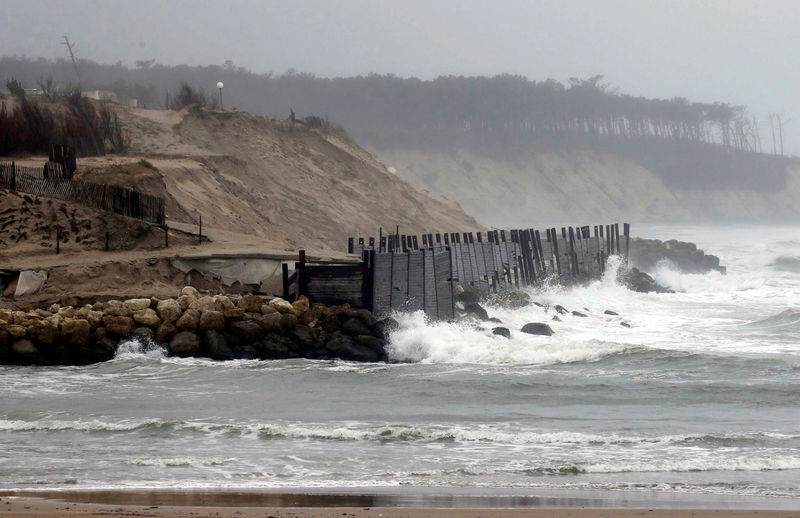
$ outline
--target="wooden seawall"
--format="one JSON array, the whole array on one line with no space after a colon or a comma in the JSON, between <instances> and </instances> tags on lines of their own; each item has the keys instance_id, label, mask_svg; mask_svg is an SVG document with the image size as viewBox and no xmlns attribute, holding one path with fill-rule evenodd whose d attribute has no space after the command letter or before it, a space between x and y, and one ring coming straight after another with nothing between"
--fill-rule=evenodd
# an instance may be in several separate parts
<instances>
[{"instance_id":1,"label":"wooden seawall","mask_svg":"<svg viewBox=\"0 0 800 518\"><path fill-rule=\"evenodd\" d=\"M395 310L413 311L422 310L431 318L449 320L455 317L456 286L477 288L489 291L504 291L551 282L566 284L586 281L600 276L605 270L608 257L620 254L627 261L630 239L630 225L625 223L621 234L618 224L575 227L550 228L542 232L534 229L494 230L487 233L441 233L412 236L395 234L373 238L350 238L347 252L362 257L358 263L306 263L303 252L294 272L290 273L287 265L284 269L284 297L290 300L301 294L316 302L331 304L345 303L370 310L379 315Z\"/></svg>"}]
</instances>

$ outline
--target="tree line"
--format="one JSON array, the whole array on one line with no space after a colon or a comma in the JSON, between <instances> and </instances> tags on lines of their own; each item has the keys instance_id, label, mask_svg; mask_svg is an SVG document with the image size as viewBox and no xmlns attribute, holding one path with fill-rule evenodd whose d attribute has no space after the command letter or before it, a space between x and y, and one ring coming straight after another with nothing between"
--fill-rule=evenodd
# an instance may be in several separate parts
<instances>
[{"instance_id":1,"label":"tree line","mask_svg":"<svg viewBox=\"0 0 800 518\"><path fill-rule=\"evenodd\" d=\"M253 73L230 62L220 66L169 66L141 60L132 68L117 64L105 65L86 60L72 61L0 57L0 70L30 84L49 74L58 82L73 81L78 67L83 88L112 90L121 96L138 98L139 105L168 108L183 104L170 99L169 93L178 87L178 93L187 91L181 84L191 85L195 91L212 90L217 81L224 81L226 106L285 119L290 112L324 114L360 138L380 140L427 140L430 134L469 135L500 140L524 140L551 136L606 139L658 139L713 145L746 152L778 151L783 129L774 123L763 142L756 118L743 107L722 102L708 103L692 102L684 98L654 99L624 94L609 86L600 75L586 79L572 78L566 84L552 79L537 81L520 76L507 74L490 77L445 76L430 80L373 74L346 78L322 78L292 71L281 75ZM208 103L213 104L215 97L210 94Z\"/></svg>"}]
</instances>

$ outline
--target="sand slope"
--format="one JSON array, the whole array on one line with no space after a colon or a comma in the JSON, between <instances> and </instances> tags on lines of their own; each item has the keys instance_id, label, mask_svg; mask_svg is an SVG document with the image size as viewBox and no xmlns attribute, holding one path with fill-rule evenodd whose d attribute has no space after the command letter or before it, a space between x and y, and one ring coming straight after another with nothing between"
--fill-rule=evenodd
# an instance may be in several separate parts
<instances>
[{"instance_id":1,"label":"sand slope","mask_svg":"<svg viewBox=\"0 0 800 518\"><path fill-rule=\"evenodd\" d=\"M123 109L123 120L133 137L132 156L121 160L134 160L144 157L161 176L168 202L167 210L170 220L189 223L203 219L204 226L263 238L286 247L343 250L348 236L377 235L381 226L385 229L400 226L402 232L476 230L480 226L454 203L414 188L393 174L341 132L314 130L306 126L233 111L223 112L189 109L178 112L136 109Z\"/></svg>"},{"instance_id":2,"label":"sand slope","mask_svg":"<svg viewBox=\"0 0 800 518\"><path fill-rule=\"evenodd\" d=\"M722 186L714 190L679 190L665 185L654 173L633 160L619 154L574 146L568 150L544 146L532 146L515 159L507 160L476 153L464 148L451 151L441 151L399 148L368 148L388 166L396 169L399 176L416 186L444 194L455 200L481 223L498 227L579 224L601 221L663 222L720 221L744 222L751 221L783 221L800 219L800 166L790 166L788 184L780 192L760 191Z\"/></svg>"}]
</instances>

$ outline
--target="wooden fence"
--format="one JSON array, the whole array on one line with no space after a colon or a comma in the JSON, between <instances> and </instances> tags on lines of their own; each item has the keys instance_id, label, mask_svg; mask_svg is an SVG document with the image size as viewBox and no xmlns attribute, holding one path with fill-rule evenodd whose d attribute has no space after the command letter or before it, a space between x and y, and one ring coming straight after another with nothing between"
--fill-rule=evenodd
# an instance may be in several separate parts
<instances>
[{"instance_id":1,"label":"wooden fence","mask_svg":"<svg viewBox=\"0 0 800 518\"><path fill-rule=\"evenodd\" d=\"M567 284L586 281L601 276L609 256L620 255L627 261L631 227L624 223L621 237L618 224L594 226L551 228L542 232L532 229L496 230L485 233L439 233L420 236L391 235L374 238L351 238L348 243L348 253L362 256L359 263L320 263L313 265L305 263L303 254L290 275L287 265L284 270L284 295L289 301L302 294L313 302L346 303L382 314L395 310L423 310L429 317L450 321L455 315L455 286L474 287L494 292L538 285L550 281Z\"/></svg>"},{"instance_id":2,"label":"wooden fence","mask_svg":"<svg viewBox=\"0 0 800 518\"><path fill-rule=\"evenodd\" d=\"M13 163L0 163L0 186L11 190L78 203L91 207L139 219L163 226L165 222L165 203L163 198L146 194L124 187L78 181L68 179L31 175L26 173L31 169L44 169L42 168L22 168L17 166Z\"/></svg>"}]
</instances>

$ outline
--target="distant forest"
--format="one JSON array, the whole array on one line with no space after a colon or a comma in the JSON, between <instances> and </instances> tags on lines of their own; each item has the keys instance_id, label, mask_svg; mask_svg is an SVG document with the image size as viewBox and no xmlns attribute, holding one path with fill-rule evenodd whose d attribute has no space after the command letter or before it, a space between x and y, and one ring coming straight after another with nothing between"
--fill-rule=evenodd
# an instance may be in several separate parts
<instances>
[{"instance_id":1,"label":"distant forest","mask_svg":"<svg viewBox=\"0 0 800 518\"><path fill-rule=\"evenodd\" d=\"M217 95L216 81L224 81L223 106L286 119L292 110L300 116L321 115L342 126L360 141L376 146L446 146L465 145L503 155L525 147L532 139L552 139L562 142L586 142L622 150L631 150L656 170L663 159L653 163L653 142L663 141L672 154L677 143L693 153L708 153L711 148L736 152L738 160L726 159L725 170L745 156L746 166L733 166L743 178L758 170L761 181L773 186L785 180L784 168L759 152L782 154L780 121L773 121L768 135L761 135L754 117L743 107L724 103L696 103L682 98L652 99L621 93L603 82L602 75L584 79L573 78L566 84L553 80L536 81L510 74L491 77L440 77L430 81L377 74L346 78L320 78L310 74L290 71L282 75L255 74L230 62L220 66L168 66L149 61L138 61L133 69L119 64L103 65L87 60L70 61L0 57L1 82L13 78L33 87L49 75L58 83L79 83L83 89L106 89L150 107L170 106L170 92L177 92L182 81L209 97ZM662 172L666 180L692 179L696 171L662 153L670 165ZM704 167L715 167L705 157Z\"/></svg>"}]
</instances>

